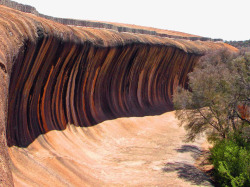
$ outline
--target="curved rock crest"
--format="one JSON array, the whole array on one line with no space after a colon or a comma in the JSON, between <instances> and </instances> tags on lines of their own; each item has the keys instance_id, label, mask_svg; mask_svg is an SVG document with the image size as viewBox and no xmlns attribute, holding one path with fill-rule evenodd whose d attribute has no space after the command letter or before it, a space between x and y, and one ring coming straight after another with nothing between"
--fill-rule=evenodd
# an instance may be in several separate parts
<instances>
[{"instance_id":1,"label":"curved rock crest","mask_svg":"<svg viewBox=\"0 0 250 187\"><path fill-rule=\"evenodd\" d=\"M78 26L68 26L45 19L32 14L25 13L0 5L0 74L1 78L0 93L0 129L1 135L0 142L3 146L1 153L4 167L3 180L11 177L8 167L8 156L5 148L6 140L9 147L13 146L26 147L32 143L39 135L44 134L52 130L64 130L68 124L83 127L93 126L105 120L131 116L143 116L147 114L154 114L172 109L171 97L177 85L186 86L187 80L187 75L193 68L198 59L207 51L230 46L221 42L203 41L198 40L194 41L183 39L162 37L155 35L141 34L130 32L119 32L111 29L89 28ZM91 135L91 131L86 131L87 135ZM183 38L181 33L174 33ZM7 133L5 137L5 128Z\"/></svg>"}]
</instances>

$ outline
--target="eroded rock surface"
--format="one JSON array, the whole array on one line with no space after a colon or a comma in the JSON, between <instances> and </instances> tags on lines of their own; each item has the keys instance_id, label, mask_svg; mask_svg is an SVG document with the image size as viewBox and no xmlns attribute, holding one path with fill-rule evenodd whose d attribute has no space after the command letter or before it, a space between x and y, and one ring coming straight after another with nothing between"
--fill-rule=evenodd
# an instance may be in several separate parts
<instances>
[{"instance_id":1,"label":"eroded rock surface","mask_svg":"<svg viewBox=\"0 0 250 187\"><path fill-rule=\"evenodd\" d=\"M193 41L189 40L192 35L171 31L164 31L175 38L163 37L155 35L133 33L133 29L120 32L111 29L89 28L78 26L68 26L39 17L33 14L21 12L4 6L0 6L0 74L1 78L0 89L0 137L1 151L0 157L1 181L4 186L11 186L12 180L10 165L14 178L14 183L19 186L47 185L51 182L60 185L95 185L121 184L114 180L122 179L118 172L118 176L110 180L107 174L102 174L101 167L114 167L106 162L112 152L105 143L105 136L115 141L110 146L116 142L115 137L123 137L122 130L128 128L129 133L135 133L131 124L131 131L126 120L109 129L108 125L101 126L102 122L123 117L138 117L148 115L155 115L172 109L171 97L177 85L186 86L188 72L192 71L195 64L205 51L225 47L233 49L228 45L221 42L204 41L198 40ZM144 164L144 160L134 161L126 160L124 165L135 166ZM145 121L141 120L139 128L144 128ZM10 160L7 152L6 141L9 148ZM49 178L41 183L42 177ZM111 173L115 173L114 168L110 168ZM127 185L140 185L136 182ZM145 185L151 185L149 180ZM128 180L125 175L124 182ZM102 149L100 152L94 150ZM106 168L105 173L110 169Z\"/></svg>"},{"instance_id":2,"label":"eroded rock surface","mask_svg":"<svg viewBox=\"0 0 250 187\"><path fill-rule=\"evenodd\" d=\"M177 186L182 187L202 185L203 186L211 186L209 178L200 170L194 166L195 160L201 153L201 145L204 141L204 137L193 143L184 143L185 130L177 125L177 120L173 112L169 112L162 115L139 117L120 118L103 122L95 126L89 127L77 127L74 125L68 125L66 129L62 131L51 131L39 137L31 144L26 148L22 148L14 146L9 149L9 153L12 161L11 165L15 186L117 186Z\"/></svg>"}]
</instances>

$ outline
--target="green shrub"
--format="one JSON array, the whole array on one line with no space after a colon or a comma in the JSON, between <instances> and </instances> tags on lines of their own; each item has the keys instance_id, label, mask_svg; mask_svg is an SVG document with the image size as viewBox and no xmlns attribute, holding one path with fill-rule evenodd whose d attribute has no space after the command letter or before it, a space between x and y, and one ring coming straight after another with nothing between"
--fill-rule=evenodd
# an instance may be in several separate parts
<instances>
[{"instance_id":1,"label":"green shrub","mask_svg":"<svg viewBox=\"0 0 250 187\"><path fill-rule=\"evenodd\" d=\"M210 150L211 152L211 159L214 166L214 174L216 182L217 182L222 186L231 186L235 187L244 186L250 186L250 147L248 143L238 136L232 138L221 140L216 142L214 147Z\"/></svg>"},{"instance_id":2,"label":"green shrub","mask_svg":"<svg viewBox=\"0 0 250 187\"><path fill-rule=\"evenodd\" d=\"M176 110L176 116L187 131L187 140L191 141L200 135L202 136L205 131L207 133L209 140L213 141L220 138L227 139L227 136L231 133L236 133L242 130L245 126L250 126L249 110L250 106L250 53L233 53L224 49L216 51L212 51L203 56L196 65L193 72L189 73L188 76L189 80L187 89L179 87L174 91L173 100L174 106Z\"/></svg>"}]
</instances>

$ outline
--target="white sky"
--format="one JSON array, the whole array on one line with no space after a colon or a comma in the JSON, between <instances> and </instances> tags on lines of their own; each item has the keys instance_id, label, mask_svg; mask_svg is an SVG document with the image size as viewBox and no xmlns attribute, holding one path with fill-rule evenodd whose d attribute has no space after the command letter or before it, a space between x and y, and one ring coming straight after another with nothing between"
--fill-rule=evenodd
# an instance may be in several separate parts
<instances>
[{"instance_id":1,"label":"white sky","mask_svg":"<svg viewBox=\"0 0 250 187\"><path fill-rule=\"evenodd\" d=\"M14 0L17 2L34 6L39 12L50 16L88 20L106 21L122 23L127 23L171 30L179 31L211 38L220 38L226 40L246 40L250 39L250 0L119 0L65 0Z\"/></svg>"}]
</instances>

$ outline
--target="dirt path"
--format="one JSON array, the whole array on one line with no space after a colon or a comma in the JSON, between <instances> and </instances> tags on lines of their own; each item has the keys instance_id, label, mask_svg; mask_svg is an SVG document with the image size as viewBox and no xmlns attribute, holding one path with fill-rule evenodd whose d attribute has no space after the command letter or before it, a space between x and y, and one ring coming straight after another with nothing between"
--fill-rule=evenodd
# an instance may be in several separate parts
<instances>
[{"instance_id":1,"label":"dirt path","mask_svg":"<svg viewBox=\"0 0 250 187\"><path fill-rule=\"evenodd\" d=\"M195 161L201 152L200 148L205 139L203 138L193 143L187 143L183 142L185 130L177 125L177 121L174 116L174 111L157 116L152 116L123 118L107 121L92 127L86 128L82 128L71 125L64 131L52 131L44 135L40 136L28 148L21 148L13 147L9 149L12 161L12 168L15 186L120 186L198 186L211 186L208 178L200 170L195 167Z\"/></svg>"}]
</instances>

